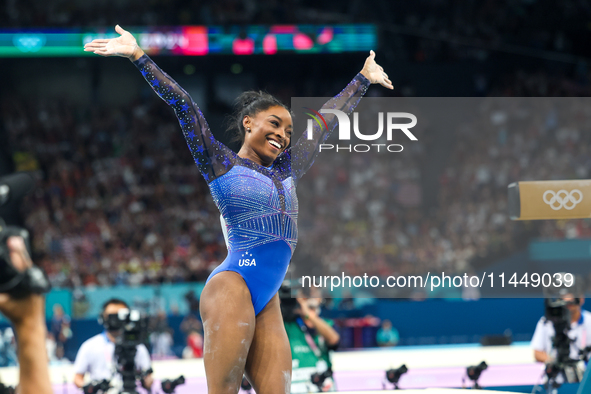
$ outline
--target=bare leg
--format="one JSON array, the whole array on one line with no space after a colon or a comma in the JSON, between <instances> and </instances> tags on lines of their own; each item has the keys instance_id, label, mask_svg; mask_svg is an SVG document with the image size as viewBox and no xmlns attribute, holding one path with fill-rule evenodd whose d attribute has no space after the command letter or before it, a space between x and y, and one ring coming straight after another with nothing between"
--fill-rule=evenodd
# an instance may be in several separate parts
<instances>
[{"instance_id":1,"label":"bare leg","mask_svg":"<svg viewBox=\"0 0 591 394\"><path fill-rule=\"evenodd\" d=\"M246 375L257 394L289 394L291 390L291 377L292 367L291 352L280 309L278 295L276 294L263 310L256 317L256 326L246 365Z\"/></svg>"},{"instance_id":2,"label":"bare leg","mask_svg":"<svg viewBox=\"0 0 591 394\"><path fill-rule=\"evenodd\" d=\"M223 271L212 277L205 287L201 295L200 312L203 320L204 336L204 360L208 389L208 394L236 394L239 390L249 350L255 331L255 316L249 289L243 279L238 273L231 271Z\"/></svg>"}]
</instances>

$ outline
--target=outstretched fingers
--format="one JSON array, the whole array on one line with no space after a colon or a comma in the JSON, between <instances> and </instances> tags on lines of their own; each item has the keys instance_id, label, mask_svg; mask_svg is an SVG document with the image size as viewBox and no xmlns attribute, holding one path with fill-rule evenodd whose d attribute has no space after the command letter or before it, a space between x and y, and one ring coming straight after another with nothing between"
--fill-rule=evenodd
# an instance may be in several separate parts
<instances>
[{"instance_id":1,"label":"outstretched fingers","mask_svg":"<svg viewBox=\"0 0 591 394\"><path fill-rule=\"evenodd\" d=\"M92 53L94 53L103 56L108 56L112 54L113 53L107 50L97 50Z\"/></svg>"},{"instance_id":2,"label":"outstretched fingers","mask_svg":"<svg viewBox=\"0 0 591 394\"><path fill-rule=\"evenodd\" d=\"M89 43L85 44L84 49L86 51L92 51L96 50L103 49L107 46L108 42L96 42L96 40Z\"/></svg>"},{"instance_id":3,"label":"outstretched fingers","mask_svg":"<svg viewBox=\"0 0 591 394\"><path fill-rule=\"evenodd\" d=\"M87 45L93 43L105 43L105 44L109 42L110 41L112 40L110 39L95 39L89 43L85 44Z\"/></svg>"}]
</instances>

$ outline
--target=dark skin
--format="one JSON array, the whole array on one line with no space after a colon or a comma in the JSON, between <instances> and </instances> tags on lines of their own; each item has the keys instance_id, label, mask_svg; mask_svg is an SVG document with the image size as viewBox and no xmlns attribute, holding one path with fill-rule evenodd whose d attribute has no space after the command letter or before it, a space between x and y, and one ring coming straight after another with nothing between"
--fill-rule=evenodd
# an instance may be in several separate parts
<instances>
[{"instance_id":1,"label":"dark skin","mask_svg":"<svg viewBox=\"0 0 591 394\"><path fill-rule=\"evenodd\" d=\"M288 110L281 106L273 106L252 116L246 115L243 119L242 124L246 132L244 142L238 154L239 157L245 158L263 166L268 167L274 162L278 155L288 147L290 142L293 128L291 116ZM281 146L276 148L271 141L275 142Z\"/></svg>"},{"instance_id":2,"label":"dark skin","mask_svg":"<svg viewBox=\"0 0 591 394\"><path fill-rule=\"evenodd\" d=\"M277 293L262 311L255 316L249 289L240 275L232 271L225 271L217 274L206 285L201 295L200 312L202 317L204 330L204 361L208 385L208 393L238 393L243 371L258 394L289 393L291 382L291 352L280 309ZM270 166L281 152L289 146L293 126L290 113L283 106L273 106L252 116L245 116L242 123L245 130L245 140L237 155L266 167ZM272 146L271 141L278 143L280 148Z\"/></svg>"},{"instance_id":3,"label":"dark skin","mask_svg":"<svg viewBox=\"0 0 591 394\"><path fill-rule=\"evenodd\" d=\"M289 394L291 383L291 353L280 310L277 293L261 312L255 316L249 289L241 276L234 271L223 271L211 278L204 288L199 302L204 331L204 360L209 394L234 394L239 391L243 370L257 394ZM291 140L292 120L288 110L280 106L274 106L257 113L245 116L241 121L245 131L245 140L237 155L268 168L288 146ZM103 56L122 56L134 61L145 55L132 34L117 25L114 29L122 36L110 39L97 39L85 45L84 50ZM372 83L378 83L387 88L393 89L392 83L381 66L375 63L375 51L371 51L360 73ZM274 148L268 140L275 140L281 146Z\"/></svg>"}]
</instances>

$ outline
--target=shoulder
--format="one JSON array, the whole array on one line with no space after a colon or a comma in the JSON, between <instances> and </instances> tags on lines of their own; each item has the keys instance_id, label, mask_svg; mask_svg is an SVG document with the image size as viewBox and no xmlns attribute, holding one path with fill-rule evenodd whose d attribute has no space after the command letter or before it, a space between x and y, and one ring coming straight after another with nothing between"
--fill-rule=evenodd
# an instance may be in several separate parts
<instances>
[{"instance_id":1,"label":"shoulder","mask_svg":"<svg viewBox=\"0 0 591 394\"><path fill-rule=\"evenodd\" d=\"M591 312L590 312L586 310L582 310L583 322L584 326L591 328Z\"/></svg>"},{"instance_id":2,"label":"shoulder","mask_svg":"<svg viewBox=\"0 0 591 394\"><path fill-rule=\"evenodd\" d=\"M551 328L553 329L553 326L551 322L544 317L541 317L538 321L535 329L535 333L533 334L541 332L546 331Z\"/></svg>"},{"instance_id":3,"label":"shoulder","mask_svg":"<svg viewBox=\"0 0 591 394\"><path fill-rule=\"evenodd\" d=\"M291 147L289 147L280 154L278 155L273 164L273 167L285 167L289 168L291 164Z\"/></svg>"},{"instance_id":4,"label":"shoulder","mask_svg":"<svg viewBox=\"0 0 591 394\"><path fill-rule=\"evenodd\" d=\"M85 355L90 355L98 351L102 351L105 347L107 341L103 333L97 335L90 338L81 344L80 348L78 353L82 355L87 354Z\"/></svg>"},{"instance_id":5,"label":"shoulder","mask_svg":"<svg viewBox=\"0 0 591 394\"><path fill-rule=\"evenodd\" d=\"M102 333L94 336L83 342L83 343L80 348L84 347L88 348L96 346L104 346L104 345L106 341L105 335L106 334Z\"/></svg>"},{"instance_id":6,"label":"shoulder","mask_svg":"<svg viewBox=\"0 0 591 394\"><path fill-rule=\"evenodd\" d=\"M550 325L552 324L546 317L542 316L538 321L537 325L540 326Z\"/></svg>"}]
</instances>

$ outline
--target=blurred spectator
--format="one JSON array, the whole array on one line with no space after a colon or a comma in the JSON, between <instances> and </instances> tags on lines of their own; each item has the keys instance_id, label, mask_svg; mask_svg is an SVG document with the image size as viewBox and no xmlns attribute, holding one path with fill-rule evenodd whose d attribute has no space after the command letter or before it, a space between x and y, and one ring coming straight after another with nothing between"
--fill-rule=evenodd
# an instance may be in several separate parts
<instances>
[{"instance_id":1,"label":"blurred spectator","mask_svg":"<svg viewBox=\"0 0 591 394\"><path fill-rule=\"evenodd\" d=\"M89 303L84 292L79 289L75 289L73 293L72 314L74 318L82 318L86 317L86 315L90 307Z\"/></svg>"},{"instance_id":2,"label":"blurred spectator","mask_svg":"<svg viewBox=\"0 0 591 394\"><path fill-rule=\"evenodd\" d=\"M166 313L164 310L160 310L157 314L152 323L152 332L150 335L150 340L152 348L152 356L155 358L163 358L175 355L172 350L173 342L172 330L168 324Z\"/></svg>"},{"instance_id":3,"label":"blurred spectator","mask_svg":"<svg viewBox=\"0 0 591 394\"><path fill-rule=\"evenodd\" d=\"M199 358L203 357L203 336L202 334L203 330L201 321L193 314L189 312L185 317L181 323L180 328L186 337L186 346L183 351L183 358Z\"/></svg>"},{"instance_id":4,"label":"blurred spectator","mask_svg":"<svg viewBox=\"0 0 591 394\"><path fill-rule=\"evenodd\" d=\"M203 336L200 331L194 330L196 329L191 329L187 337L187 345L183 351L183 358L203 358Z\"/></svg>"},{"instance_id":5,"label":"blurred spectator","mask_svg":"<svg viewBox=\"0 0 591 394\"><path fill-rule=\"evenodd\" d=\"M152 357L155 359L162 358L166 358L174 355L172 350L173 342L172 328L164 328L159 331L153 332L150 336L150 340L152 348Z\"/></svg>"},{"instance_id":6,"label":"blurred spectator","mask_svg":"<svg viewBox=\"0 0 591 394\"><path fill-rule=\"evenodd\" d=\"M293 376L291 384L291 393L303 393L325 391L335 391L335 384L332 378L332 364L331 360L332 354L340 345L340 335L335 329L333 320L320 317L322 298L316 297L297 297L297 306L287 303L283 304L284 324L291 350L293 366ZM321 390L314 385L311 377L315 374L320 374L324 379L319 383ZM316 295L316 289L311 289L311 296Z\"/></svg>"},{"instance_id":7,"label":"blurred spectator","mask_svg":"<svg viewBox=\"0 0 591 394\"><path fill-rule=\"evenodd\" d=\"M50 365L68 365L72 362L65 357L64 347L57 344L53 335L51 332L48 332L46 342L46 348L49 359Z\"/></svg>"},{"instance_id":8,"label":"blurred spectator","mask_svg":"<svg viewBox=\"0 0 591 394\"><path fill-rule=\"evenodd\" d=\"M57 346L55 350L55 356L54 360L50 361L51 366L52 365L71 365L72 363L69 359L65 357L65 354L64 349L65 348Z\"/></svg>"},{"instance_id":9,"label":"blurred spectator","mask_svg":"<svg viewBox=\"0 0 591 394\"><path fill-rule=\"evenodd\" d=\"M181 323L180 328L183 333L188 336L192 331L201 332L202 332L202 324L200 320L198 320L196 316L192 314L187 314Z\"/></svg>"},{"instance_id":10,"label":"blurred spectator","mask_svg":"<svg viewBox=\"0 0 591 394\"><path fill-rule=\"evenodd\" d=\"M189 309L189 313L194 315L195 316L199 316L199 300L195 294L196 293L192 290L191 290L184 295L186 301L187 301Z\"/></svg>"},{"instance_id":11,"label":"blurred spectator","mask_svg":"<svg viewBox=\"0 0 591 394\"><path fill-rule=\"evenodd\" d=\"M376 340L378 346L383 347L387 347L396 346L399 341L399 334L397 330L392 327L391 321L387 319L382 322L381 328L377 331Z\"/></svg>"},{"instance_id":12,"label":"blurred spectator","mask_svg":"<svg viewBox=\"0 0 591 394\"><path fill-rule=\"evenodd\" d=\"M48 331L47 333L46 342L46 349L49 359L50 363L56 359L56 349L57 345L55 339L55 338L52 332Z\"/></svg>"},{"instance_id":13,"label":"blurred spectator","mask_svg":"<svg viewBox=\"0 0 591 394\"><path fill-rule=\"evenodd\" d=\"M60 347L65 351L67 347L67 343L72 336L72 331L70 327L70 317L67 315L65 313L62 306L58 304L54 304L53 309L53 315L51 319L49 332L51 333L56 343L56 348Z\"/></svg>"},{"instance_id":14,"label":"blurred spectator","mask_svg":"<svg viewBox=\"0 0 591 394\"><path fill-rule=\"evenodd\" d=\"M344 291L343 293L343 297L338 306L339 311L340 310L351 310L355 309L354 299L353 299L350 291Z\"/></svg>"},{"instance_id":15,"label":"blurred spectator","mask_svg":"<svg viewBox=\"0 0 591 394\"><path fill-rule=\"evenodd\" d=\"M17 365L17 358L16 339L12 328L8 327L2 332L0 329L0 366L4 367L9 366L13 366Z\"/></svg>"}]
</instances>

